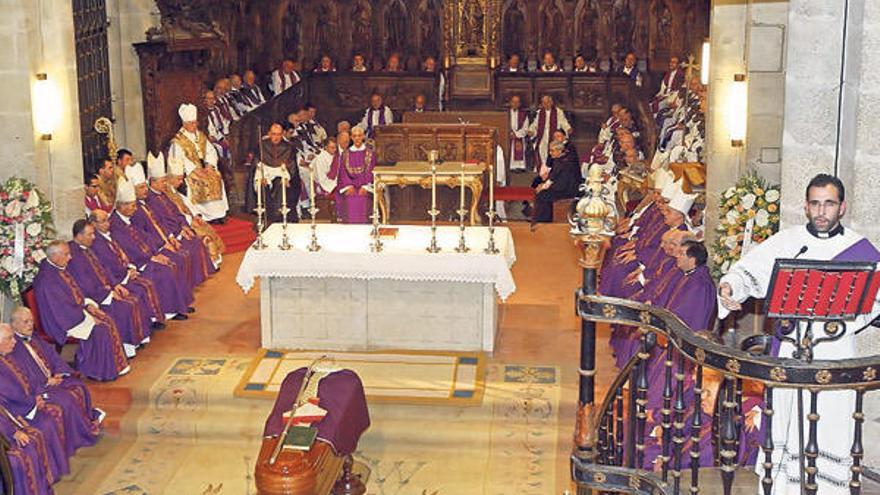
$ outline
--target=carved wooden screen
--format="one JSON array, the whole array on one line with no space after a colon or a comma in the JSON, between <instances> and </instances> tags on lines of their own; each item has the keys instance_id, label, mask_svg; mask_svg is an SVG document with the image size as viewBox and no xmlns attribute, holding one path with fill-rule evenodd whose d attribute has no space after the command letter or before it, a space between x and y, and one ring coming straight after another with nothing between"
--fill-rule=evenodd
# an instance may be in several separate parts
<instances>
[{"instance_id":1,"label":"carved wooden screen","mask_svg":"<svg viewBox=\"0 0 880 495\"><path fill-rule=\"evenodd\" d=\"M82 144L84 173L87 175L95 170L97 160L107 155L107 150L102 137L94 129L94 122L100 116L112 118L112 110L108 53L106 0L73 0L73 10L80 121L80 128Z\"/></svg>"}]
</instances>

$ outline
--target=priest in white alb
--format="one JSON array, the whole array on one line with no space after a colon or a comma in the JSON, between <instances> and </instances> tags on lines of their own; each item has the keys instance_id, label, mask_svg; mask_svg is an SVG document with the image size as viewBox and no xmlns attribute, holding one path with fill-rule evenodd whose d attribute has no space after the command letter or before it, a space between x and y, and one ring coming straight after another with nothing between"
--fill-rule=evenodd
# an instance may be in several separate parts
<instances>
[{"instance_id":1,"label":"priest in white alb","mask_svg":"<svg viewBox=\"0 0 880 495\"><path fill-rule=\"evenodd\" d=\"M216 149L208 140L207 135L198 129L197 109L194 105L185 103L180 106L178 112L183 125L172 139L168 155L168 162L182 162L186 175L187 195L194 207L194 213L201 215L205 221L223 221L229 208L224 183L217 167L218 157Z\"/></svg>"},{"instance_id":2,"label":"priest in white alb","mask_svg":"<svg viewBox=\"0 0 880 495\"><path fill-rule=\"evenodd\" d=\"M789 227L772 236L749 251L721 279L719 285L719 319L741 308L741 303L750 298L764 298L768 292L775 260L781 258L796 258L802 260L843 261L880 261L880 254L867 239L839 223L846 211L845 188L839 179L826 174L819 174L811 180L807 188L804 208L808 220L807 224ZM822 495L848 495L853 434L852 416L855 409L855 391L823 391L818 394L818 440L817 475L818 493ZM795 389L778 387L773 389L772 437L773 443L772 494L777 495L800 495L800 451L798 425L798 395ZM880 305L875 299L872 314L845 323L845 333L840 339L816 344L813 352L815 360L838 360L856 357L857 340L876 337L874 329L865 327L880 313ZM795 349L792 344L774 339L774 351L778 357L791 358ZM810 400L808 392L804 397L805 414L810 411ZM808 424L805 418L803 431L805 442L809 439ZM760 462L755 466L760 478L764 476L764 470Z\"/></svg>"},{"instance_id":3,"label":"priest in white alb","mask_svg":"<svg viewBox=\"0 0 880 495\"><path fill-rule=\"evenodd\" d=\"M537 144L537 155L540 162L534 165L537 170L548 162L549 143L552 139L553 133L557 130L564 130L567 136L571 136L572 132L572 128L567 119L563 111L555 105L553 98L549 95L546 95L541 98L541 104L536 116L531 122L528 130L528 134L533 137Z\"/></svg>"}]
</instances>

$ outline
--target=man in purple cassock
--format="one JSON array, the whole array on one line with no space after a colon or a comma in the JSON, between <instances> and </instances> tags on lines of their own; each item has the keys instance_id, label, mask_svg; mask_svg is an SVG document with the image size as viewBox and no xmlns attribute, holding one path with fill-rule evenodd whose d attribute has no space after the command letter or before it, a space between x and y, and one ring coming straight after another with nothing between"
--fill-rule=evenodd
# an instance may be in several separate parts
<instances>
[{"instance_id":1,"label":"man in purple cassock","mask_svg":"<svg viewBox=\"0 0 880 495\"><path fill-rule=\"evenodd\" d=\"M186 219L167 195L163 192L166 188L166 177L165 162L161 152L157 158L148 153L148 168L149 176L148 185L143 202L156 218L159 225L167 234L177 239L185 250L191 252L194 274L199 282L203 281L216 271L211 259L211 254L206 245L202 240L192 229Z\"/></svg>"},{"instance_id":2,"label":"man in purple cassock","mask_svg":"<svg viewBox=\"0 0 880 495\"><path fill-rule=\"evenodd\" d=\"M13 491L14 495L41 495L53 493L52 485L56 479L56 464L50 455L48 443L43 432L32 426L23 418L16 418L0 405L0 433L9 441L10 445L6 452L12 476Z\"/></svg>"},{"instance_id":3,"label":"man in purple cassock","mask_svg":"<svg viewBox=\"0 0 880 495\"><path fill-rule=\"evenodd\" d=\"M342 155L342 162L339 170L337 192L337 204L345 223L367 223L368 217L367 213L372 195L373 169L376 163L375 150L366 144L364 130L358 127L353 127L351 133L352 146Z\"/></svg>"},{"instance_id":4,"label":"man in purple cassock","mask_svg":"<svg viewBox=\"0 0 880 495\"><path fill-rule=\"evenodd\" d=\"M185 275L185 280L191 291L204 280L203 273L194 266L192 254L172 235L164 230L159 222L158 217L145 202L148 190L142 168L138 168L136 173L129 175L130 181L135 191L137 207L131 215L131 223L141 234L144 240L154 252L160 252L170 259Z\"/></svg>"},{"instance_id":5,"label":"man in purple cassock","mask_svg":"<svg viewBox=\"0 0 880 495\"><path fill-rule=\"evenodd\" d=\"M93 407L89 390L81 379L74 376L74 372L61 358L54 348L40 338L33 338L34 322L31 311L25 307L17 307L12 314L11 323L15 336L16 344L8 357L12 364L16 365L20 375L24 376L30 390L46 402L52 404L57 404L63 412L65 440L68 455L72 455L75 450L81 447L93 445L96 441L104 414L101 410Z\"/></svg>"},{"instance_id":6,"label":"man in purple cassock","mask_svg":"<svg viewBox=\"0 0 880 495\"><path fill-rule=\"evenodd\" d=\"M101 235L107 240L111 239L120 247L130 263L134 265L142 276L146 276L156 284L156 288L162 300L162 307L168 317L180 320L187 319L186 314L190 312L189 304L193 301L192 291L189 286L185 271L163 253L158 253L150 247L138 229L133 226L131 217L137 209L136 198L133 187L126 181L119 181L116 209L110 218L109 225L100 223L96 224Z\"/></svg>"},{"instance_id":7,"label":"man in purple cassock","mask_svg":"<svg viewBox=\"0 0 880 495\"><path fill-rule=\"evenodd\" d=\"M352 370L342 370L318 373L321 377L317 390L318 406L327 411L327 415L312 425L318 429L317 438L329 444L337 455L347 455L355 452L360 435L369 427L370 422L364 390L360 379ZM264 429L264 437L280 436L285 427L284 414L290 410L295 402L307 369L301 368L288 374L282 383L273 409L266 421ZM320 379L313 375L312 380Z\"/></svg>"},{"instance_id":8,"label":"man in purple cassock","mask_svg":"<svg viewBox=\"0 0 880 495\"><path fill-rule=\"evenodd\" d=\"M71 260L67 268L87 298L97 302L103 311L107 313L117 325L127 357L133 357L137 346L149 342L150 330L150 320L146 311L141 311L139 300L128 292L124 287L112 285L109 276L91 248L95 238L95 228L84 219L79 219L74 223L73 230L74 240L69 243Z\"/></svg>"},{"instance_id":9,"label":"man in purple cassock","mask_svg":"<svg viewBox=\"0 0 880 495\"><path fill-rule=\"evenodd\" d=\"M37 395L35 399L26 380L17 371L9 356L15 345L14 333L8 324L0 324L0 404L1 414L23 428L30 426L42 433L48 460L47 471L51 473L52 479L56 480L70 471L65 441L66 434L63 421L63 412L58 405L49 403Z\"/></svg>"},{"instance_id":10,"label":"man in purple cassock","mask_svg":"<svg viewBox=\"0 0 880 495\"><path fill-rule=\"evenodd\" d=\"M682 276L672 288L664 307L680 318L687 327L695 332L710 330L715 314L717 296L715 286L706 263L708 256L705 246L699 242L690 240L685 242L676 259L677 268L682 272ZM665 375L666 343L658 342L658 345L653 348L647 361L647 374L648 384L647 399L648 425L657 425L661 421ZM690 362L685 359L685 377L683 389L684 397L683 404L692 404L694 400L694 389L693 368ZM646 467L654 462L654 456L645 456ZM678 364L676 360L673 366L676 374ZM711 448L708 460L711 464ZM701 452L701 462L705 460ZM684 359L680 355L677 359Z\"/></svg>"},{"instance_id":11,"label":"man in purple cassock","mask_svg":"<svg viewBox=\"0 0 880 495\"><path fill-rule=\"evenodd\" d=\"M134 263L123 248L112 236L110 230L110 215L105 212L94 212L88 217L97 230L92 249L111 277L114 284L122 284L143 301L142 309L148 309L151 316L153 329L163 329L166 317L172 317L180 311L186 311L187 303L176 284L171 268L162 266L165 272L149 270L140 271L139 266ZM148 253L143 253L149 261Z\"/></svg>"},{"instance_id":12,"label":"man in purple cassock","mask_svg":"<svg viewBox=\"0 0 880 495\"><path fill-rule=\"evenodd\" d=\"M69 245L62 241L54 241L47 247L47 259L43 260L33 283L40 320L43 327L56 344L63 345L70 336L80 341L76 356L76 367L79 372L88 377L96 380L112 380L130 370L124 351L121 338L114 322L107 314L100 310L96 302L86 299L73 277L66 271L70 258Z\"/></svg>"}]
</instances>

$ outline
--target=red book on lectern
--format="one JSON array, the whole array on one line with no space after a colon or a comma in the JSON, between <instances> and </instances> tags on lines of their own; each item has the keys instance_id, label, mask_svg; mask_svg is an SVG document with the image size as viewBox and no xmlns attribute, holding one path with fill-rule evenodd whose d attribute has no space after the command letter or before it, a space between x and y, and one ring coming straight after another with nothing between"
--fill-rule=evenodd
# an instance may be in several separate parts
<instances>
[{"instance_id":1,"label":"red book on lectern","mask_svg":"<svg viewBox=\"0 0 880 495\"><path fill-rule=\"evenodd\" d=\"M768 317L823 321L834 320L851 320L860 315L871 313L880 285L880 274L876 270L876 262L844 262L786 259L778 259L775 264L766 301Z\"/></svg>"}]
</instances>

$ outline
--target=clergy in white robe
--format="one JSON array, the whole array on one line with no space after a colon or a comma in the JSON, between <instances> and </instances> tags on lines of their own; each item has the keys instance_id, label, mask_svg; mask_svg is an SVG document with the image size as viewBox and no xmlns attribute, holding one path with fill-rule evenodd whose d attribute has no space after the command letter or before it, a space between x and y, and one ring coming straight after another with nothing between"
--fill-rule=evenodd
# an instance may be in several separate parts
<instances>
[{"instance_id":1,"label":"clergy in white robe","mask_svg":"<svg viewBox=\"0 0 880 495\"><path fill-rule=\"evenodd\" d=\"M272 83L271 89L275 97L287 89L297 84L301 79L300 75L296 72L294 62L288 59L283 61L281 68L274 70L271 75Z\"/></svg>"},{"instance_id":2,"label":"clergy in white robe","mask_svg":"<svg viewBox=\"0 0 880 495\"><path fill-rule=\"evenodd\" d=\"M508 115L510 123L510 143L509 147L510 151L510 171L522 171L526 170L526 161L527 143L526 138L529 128L528 112L521 108L521 99L517 94L510 97Z\"/></svg>"},{"instance_id":3,"label":"clergy in white robe","mask_svg":"<svg viewBox=\"0 0 880 495\"><path fill-rule=\"evenodd\" d=\"M364 111L364 115L361 120L356 126L364 130L368 138L372 138L374 128L381 125L388 125L394 122L393 112L389 107L383 104L383 99L382 95L376 93L371 96L371 105Z\"/></svg>"},{"instance_id":4,"label":"clergy in white robe","mask_svg":"<svg viewBox=\"0 0 880 495\"><path fill-rule=\"evenodd\" d=\"M188 196L194 207L194 213L201 215L206 221L221 220L226 216L229 208L224 183L217 167L218 157L215 147L209 143L206 135L198 129L197 110L195 106L190 104L182 104L179 111L183 125L172 140L168 154L168 160L180 162L186 173Z\"/></svg>"},{"instance_id":5,"label":"clergy in white robe","mask_svg":"<svg viewBox=\"0 0 880 495\"><path fill-rule=\"evenodd\" d=\"M840 224L840 219L846 211L845 194L842 183L836 178L821 173L812 179L807 189L806 211L809 221L806 225L793 226L779 232L753 248L734 265L719 283L719 318L725 318L730 311L740 309L740 303L750 298L762 298L767 295L774 263L777 258L796 258L806 260L879 261L880 255L863 236ZM853 434L854 391L823 391L818 396L818 442L817 475L818 493L825 495L848 495ZM773 392L772 441L773 495L800 495L800 480L798 418L798 395L795 389L776 387ZM855 333L866 327L880 312L880 304L875 300L872 314L845 323L845 334L838 340L819 343L814 348L814 359L822 360L855 358L857 341L865 336ZM780 342L778 356L790 358L795 349L790 343ZM805 419L803 427L805 443L809 437L808 423ZM804 404L806 413L810 410L809 394L805 394ZM765 471L759 462L755 469L762 478ZM876 338L870 329L864 333Z\"/></svg>"},{"instance_id":6,"label":"clergy in white robe","mask_svg":"<svg viewBox=\"0 0 880 495\"><path fill-rule=\"evenodd\" d=\"M533 136L538 145L537 154L540 162L536 166L536 168L546 164L548 157L548 146L553 134L557 130L561 129L570 137L572 133L572 128L567 119L562 109L555 106L552 96L546 95L541 98L541 107L537 110L537 115L532 121L528 130L528 135Z\"/></svg>"}]
</instances>

